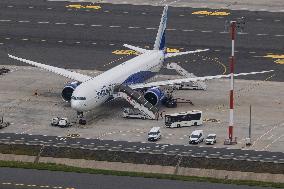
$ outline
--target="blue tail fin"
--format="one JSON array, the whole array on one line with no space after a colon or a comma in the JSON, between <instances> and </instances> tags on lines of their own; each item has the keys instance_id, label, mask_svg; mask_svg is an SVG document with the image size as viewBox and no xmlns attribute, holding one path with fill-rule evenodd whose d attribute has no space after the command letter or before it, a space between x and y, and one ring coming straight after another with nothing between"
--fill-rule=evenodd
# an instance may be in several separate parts
<instances>
[{"instance_id":1,"label":"blue tail fin","mask_svg":"<svg viewBox=\"0 0 284 189\"><path fill-rule=\"evenodd\" d=\"M167 20L167 15L168 7L167 4L164 8L164 9L161 19L158 31L155 42L153 50L163 50L165 46L165 36Z\"/></svg>"}]
</instances>

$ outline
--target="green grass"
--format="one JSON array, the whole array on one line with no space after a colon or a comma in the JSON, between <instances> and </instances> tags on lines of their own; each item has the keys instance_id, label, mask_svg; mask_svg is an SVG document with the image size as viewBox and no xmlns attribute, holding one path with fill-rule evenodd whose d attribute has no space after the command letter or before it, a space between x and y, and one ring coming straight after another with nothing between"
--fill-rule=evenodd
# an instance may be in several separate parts
<instances>
[{"instance_id":1,"label":"green grass","mask_svg":"<svg viewBox=\"0 0 284 189\"><path fill-rule=\"evenodd\" d=\"M187 176L172 175L168 174L148 173L136 172L118 171L106 170L86 168L82 168L51 163L31 163L11 161L0 161L0 167L20 168L29 169L56 171L72 172L81 173L98 174L109 175L122 176L139 177L150 178L163 179L178 180L185 181L208 182L214 183L231 184L241 185L256 186L269 187L280 188L284 188L284 183L279 183L265 182L245 180L236 180L220 179L203 177Z\"/></svg>"}]
</instances>

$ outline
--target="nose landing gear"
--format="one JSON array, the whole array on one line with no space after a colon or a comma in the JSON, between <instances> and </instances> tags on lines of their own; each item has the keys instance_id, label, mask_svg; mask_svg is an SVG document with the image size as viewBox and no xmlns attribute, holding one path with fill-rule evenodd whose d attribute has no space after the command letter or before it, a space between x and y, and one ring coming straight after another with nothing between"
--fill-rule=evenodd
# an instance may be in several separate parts
<instances>
[{"instance_id":1,"label":"nose landing gear","mask_svg":"<svg viewBox=\"0 0 284 189\"><path fill-rule=\"evenodd\" d=\"M77 112L77 117L79 120L79 124L82 125L86 125L86 123L87 123L85 118L84 117L83 112Z\"/></svg>"}]
</instances>

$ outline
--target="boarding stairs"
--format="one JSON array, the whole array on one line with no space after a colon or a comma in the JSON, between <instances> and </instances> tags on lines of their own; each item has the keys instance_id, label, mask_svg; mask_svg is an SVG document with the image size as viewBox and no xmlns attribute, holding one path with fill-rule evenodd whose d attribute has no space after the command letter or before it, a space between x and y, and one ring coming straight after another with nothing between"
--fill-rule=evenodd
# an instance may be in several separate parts
<instances>
[{"instance_id":1,"label":"boarding stairs","mask_svg":"<svg viewBox=\"0 0 284 189\"><path fill-rule=\"evenodd\" d=\"M144 98L144 96L138 92L132 89L128 86L124 85L119 85L114 87L114 98L123 98L133 106L133 108L137 109L146 116L147 119L156 119L156 117L158 113L158 108L154 106Z\"/></svg>"},{"instance_id":2,"label":"boarding stairs","mask_svg":"<svg viewBox=\"0 0 284 189\"><path fill-rule=\"evenodd\" d=\"M176 63L170 63L168 64L167 65L167 69L177 70L176 71L177 73L185 77L186 78L191 78L198 77L196 76L192 73L190 73ZM198 81L194 82L191 82L183 83L189 86L188 89L202 90L206 90L207 88L207 87L204 81ZM179 84L179 86L182 86L182 84ZM181 88L182 90L182 87Z\"/></svg>"}]
</instances>

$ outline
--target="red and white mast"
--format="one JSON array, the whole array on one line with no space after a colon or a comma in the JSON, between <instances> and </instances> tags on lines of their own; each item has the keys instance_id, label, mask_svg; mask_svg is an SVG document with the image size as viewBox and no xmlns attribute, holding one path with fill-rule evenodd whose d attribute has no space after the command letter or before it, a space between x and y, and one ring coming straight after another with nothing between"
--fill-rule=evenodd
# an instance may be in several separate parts
<instances>
[{"instance_id":1,"label":"red and white mast","mask_svg":"<svg viewBox=\"0 0 284 189\"><path fill-rule=\"evenodd\" d=\"M230 61L230 108L229 133L229 139L231 143L233 140L233 134L234 116L234 69L235 59L234 52L235 44L236 26L236 21L231 21L231 33L232 45L232 49Z\"/></svg>"}]
</instances>

